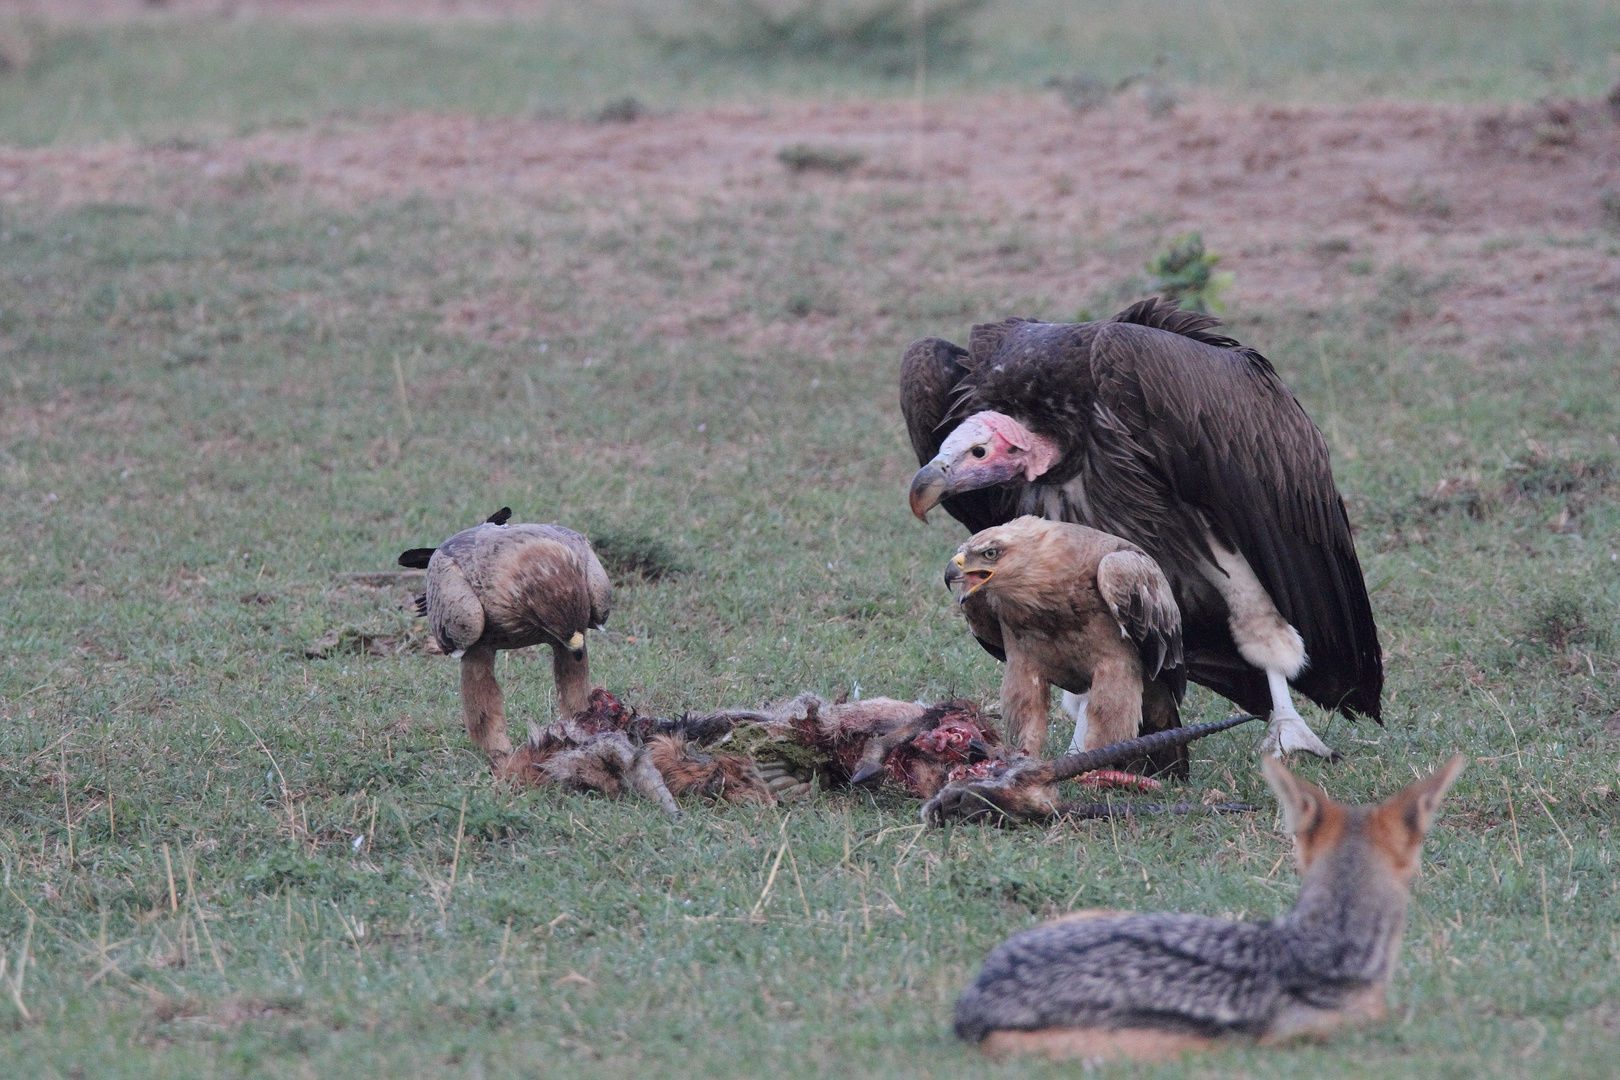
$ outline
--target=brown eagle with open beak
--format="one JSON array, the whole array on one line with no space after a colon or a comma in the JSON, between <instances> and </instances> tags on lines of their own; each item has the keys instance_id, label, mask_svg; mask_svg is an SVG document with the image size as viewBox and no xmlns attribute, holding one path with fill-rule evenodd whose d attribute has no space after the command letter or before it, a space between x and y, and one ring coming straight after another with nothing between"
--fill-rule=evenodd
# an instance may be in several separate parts
<instances>
[{"instance_id":1,"label":"brown eagle with open beak","mask_svg":"<svg viewBox=\"0 0 1620 1080\"><path fill-rule=\"evenodd\" d=\"M1000 704L1008 741L1038 757L1046 740L1051 685L1089 697L1085 731L1076 735L1077 750L1089 750L1181 725L1177 707L1185 688L1180 615L1168 582L1156 562L1128 541L1087 527L1026 516L975 534L959 548L945 570L945 583L957 599L973 633L986 648L1006 659ZM1148 763L1153 772L1167 767L1185 776L1185 748L1177 748L1171 760Z\"/></svg>"}]
</instances>

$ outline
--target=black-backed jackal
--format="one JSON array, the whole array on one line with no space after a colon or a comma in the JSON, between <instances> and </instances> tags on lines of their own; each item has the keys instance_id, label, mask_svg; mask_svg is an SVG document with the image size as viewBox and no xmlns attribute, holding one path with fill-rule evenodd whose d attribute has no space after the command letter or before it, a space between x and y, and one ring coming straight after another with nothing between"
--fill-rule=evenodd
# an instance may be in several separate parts
<instances>
[{"instance_id":1,"label":"black-backed jackal","mask_svg":"<svg viewBox=\"0 0 1620 1080\"><path fill-rule=\"evenodd\" d=\"M1301 872L1302 888L1292 911L1266 923L1246 923L1181 913L1080 912L1013 936L990 953L978 977L956 1006L955 1032L993 1054L1035 1051L1063 1058L1162 1060L1208 1046L1222 1036L1252 1036L1267 1044L1305 1036L1324 1037L1339 1027L1381 1020L1405 922L1410 883L1419 866L1421 844L1435 819L1441 799L1466 761L1456 754L1434 774L1375 806L1344 806L1268 757L1261 768L1281 802Z\"/></svg>"}]
</instances>

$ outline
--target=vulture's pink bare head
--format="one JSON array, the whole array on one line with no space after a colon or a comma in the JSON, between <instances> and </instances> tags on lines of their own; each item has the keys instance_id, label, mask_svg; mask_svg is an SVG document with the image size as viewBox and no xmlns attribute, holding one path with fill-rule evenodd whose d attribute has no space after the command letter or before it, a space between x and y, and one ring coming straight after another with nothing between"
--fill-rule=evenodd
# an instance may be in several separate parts
<instances>
[{"instance_id":1,"label":"vulture's pink bare head","mask_svg":"<svg viewBox=\"0 0 1620 1080\"><path fill-rule=\"evenodd\" d=\"M917 472L910 488L910 503L914 514L925 522L928 511L952 495L1017 480L1033 481L1047 471L1060 455L1056 443L1035 433L1005 414L985 410L968 417L948 435L935 458Z\"/></svg>"}]
</instances>

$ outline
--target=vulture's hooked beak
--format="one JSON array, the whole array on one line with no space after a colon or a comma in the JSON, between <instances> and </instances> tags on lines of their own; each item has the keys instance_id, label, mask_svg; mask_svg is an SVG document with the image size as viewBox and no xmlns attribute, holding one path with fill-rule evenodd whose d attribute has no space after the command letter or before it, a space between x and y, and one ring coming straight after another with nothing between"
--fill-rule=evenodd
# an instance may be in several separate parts
<instances>
[{"instance_id":1,"label":"vulture's hooked beak","mask_svg":"<svg viewBox=\"0 0 1620 1080\"><path fill-rule=\"evenodd\" d=\"M926 522L928 513L948 494L949 482L945 466L939 458L922 467L915 475L909 491L910 508L917 518Z\"/></svg>"},{"instance_id":2,"label":"vulture's hooked beak","mask_svg":"<svg viewBox=\"0 0 1620 1080\"><path fill-rule=\"evenodd\" d=\"M583 632L576 631L569 640L566 645L573 659L578 660L583 659L585 654L585 638Z\"/></svg>"},{"instance_id":3,"label":"vulture's hooked beak","mask_svg":"<svg viewBox=\"0 0 1620 1080\"><path fill-rule=\"evenodd\" d=\"M910 490L910 503L913 514L926 522L926 514L943 500L960 494L1029 478L1031 465L1044 463L1051 455L1044 455L1037 461L1022 449L1009 446L1005 439L996 437L986 441L980 441L954 452L949 442L939 455L915 473Z\"/></svg>"}]
</instances>

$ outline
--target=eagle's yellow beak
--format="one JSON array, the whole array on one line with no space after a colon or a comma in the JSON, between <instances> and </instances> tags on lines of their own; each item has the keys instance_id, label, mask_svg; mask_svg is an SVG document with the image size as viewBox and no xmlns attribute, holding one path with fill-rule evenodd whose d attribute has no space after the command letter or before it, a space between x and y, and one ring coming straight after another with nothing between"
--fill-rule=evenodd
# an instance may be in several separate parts
<instances>
[{"instance_id":1,"label":"eagle's yellow beak","mask_svg":"<svg viewBox=\"0 0 1620 1080\"><path fill-rule=\"evenodd\" d=\"M994 571L984 570L976 570L970 573L965 571L965 554L958 552L948 563L944 576L946 586L956 599L960 603L979 589L993 575Z\"/></svg>"},{"instance_id":2,"label":"eagle's yellow beak","mask_svg":"<svg viewBox=\"0 0 1620 1080\"><path fill-rule=\"evenodd\" d=\"M959 599L964 600L984 587L994 574L993 570L977 570L964 575L964 580L968 583L968 587L960 595Z\"/></svg>"}]
</instances>

